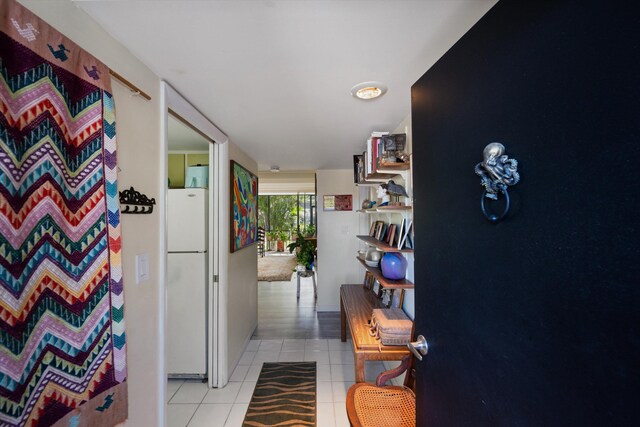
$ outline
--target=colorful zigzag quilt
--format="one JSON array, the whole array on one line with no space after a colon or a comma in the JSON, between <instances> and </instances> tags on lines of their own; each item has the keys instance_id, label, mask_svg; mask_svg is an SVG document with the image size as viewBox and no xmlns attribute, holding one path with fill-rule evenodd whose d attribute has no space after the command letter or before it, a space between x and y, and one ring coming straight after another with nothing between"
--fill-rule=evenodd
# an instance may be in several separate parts
<instances>
[{"instance_id":1,"label":"colorful zigzag quilt","mask_svg":"<svg viewBox=\"0 0 640 427\"><path fill-rule=\"evenodd\" d=\"M113 426L127 418L127 397L120 224L116 175L115 113L108 68L13 0L2 0L0 6L0 426Z\"/></svg>"}]
</instances>

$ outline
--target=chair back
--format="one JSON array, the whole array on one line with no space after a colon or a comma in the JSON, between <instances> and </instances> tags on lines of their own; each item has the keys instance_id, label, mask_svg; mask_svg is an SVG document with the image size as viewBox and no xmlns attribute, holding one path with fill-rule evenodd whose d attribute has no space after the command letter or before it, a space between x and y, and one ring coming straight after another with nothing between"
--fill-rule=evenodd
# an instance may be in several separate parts
<instances>
[{"instance_id":1,"label":"chair back","mask_svg":"<svg viewBox=\"0 0 640 427\"><path fill-rule=\"evenodd\" d=\"M405 387L409 388L415 391L415 370L413 367L413 355L407 355L402 359L401 363L397 368L380 373L376 379L376 385L380 387L385 386L388 381L404 373L404 379L403 383Z\"/></svg>"},{"instance_id":2,"label":"chair back","mask_svg":"<svg viewBox=\"0 0 640 427\"><path fill-rule=\"evenodd\" d=\"M257 244L258 256L263 257L264 257L265 249L265 229L262 227L258 227L257 234Z\"/></svg>"}]
</instances>

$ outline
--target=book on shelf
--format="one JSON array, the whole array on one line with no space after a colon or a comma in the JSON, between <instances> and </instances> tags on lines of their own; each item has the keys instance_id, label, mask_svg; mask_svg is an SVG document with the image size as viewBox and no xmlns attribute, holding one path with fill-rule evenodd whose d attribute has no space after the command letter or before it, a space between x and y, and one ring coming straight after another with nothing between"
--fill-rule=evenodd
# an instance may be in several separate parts
<instances>
[{"instance_id":1,"label":"book on shelf","mask_svg":"<svg viewBox=\"0 0 640 427\"><path fill-rule=\"evenodd\" d=\"M366 159L365 158L366 167L366 175L371 175L369 174L373 173L372 168L372 163L373 159L372 154L372 140L371 138L367 140Z\"/></svg>"},{"instance_id":2,"label":"book on shelf","mask_svg":"<svg viewBox=\"0 0 640 427\"><path fill-rule=\"evenodd\" d=\"M381 159L381 155L380 151L381 147L381 138L372 138L373 140L374 157L375 169L376 171L380 169Z\"/></svg>"},{"instance_id":3,"label":"book on shelf","mask_svg":"<svg viewBox=\"0 0 640 427\"><path fill-rule=\"evenodd\" d=\"M390 224L389 226L389 230L386 242L389 246L394 246L394 244L396 233L397 225L395 224Z\"/></svg>"},{"instance_id":4,"label":"book on shelf","mask_svg":"<svg viewBox=\"0 0 640 427\"><path fill-rule=\"evenodd\" d=\"M388 131L373 131L371 134L372 137L382 137L390 134L389 133Z\"/></svg>"},{"instance_id":5,"label":"book on shelf","mask_svg":"<svg viewBox=\"0 0 640 427\"><path fill-rule=\"evenodd\" d=\"M383 223L382 228L382 230L379 238L378 239L379 241L384 242L387 235L388 229L388 225L385 223Z\"/></svg>"}]
</instances>

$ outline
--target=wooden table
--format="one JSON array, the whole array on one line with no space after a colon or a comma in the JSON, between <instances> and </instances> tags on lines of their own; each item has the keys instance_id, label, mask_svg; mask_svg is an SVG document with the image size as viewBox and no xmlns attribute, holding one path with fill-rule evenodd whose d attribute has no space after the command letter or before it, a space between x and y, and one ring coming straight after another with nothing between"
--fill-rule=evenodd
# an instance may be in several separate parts
<instances>
[{"instance_id":1,"label":"wooden table","mask_svg":"<svg viewBox=\"0 0 640 427\"><path fill-rule=\"evenodd\" d=\"M359 285L342 285L340 290L341 322L341 341L346 342L346 326L348 321L354 348L355 382L365 382L365 360L372 360L383 361L390 360L401 360L410 353L406 346L390 346L380 345L379 341L369 335L369 326L368 322L371 318L373 308L383 308L379 299L369 290Z\"/></svg>"}]
</instances>

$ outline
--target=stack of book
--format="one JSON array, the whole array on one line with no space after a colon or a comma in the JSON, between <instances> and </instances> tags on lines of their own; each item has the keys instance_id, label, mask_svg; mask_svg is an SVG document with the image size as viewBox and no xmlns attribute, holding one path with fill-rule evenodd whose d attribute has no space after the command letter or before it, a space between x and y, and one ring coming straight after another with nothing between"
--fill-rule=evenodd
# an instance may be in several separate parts
<instances>
[{"instance_id":1,"label":"stack of book","mask_svg":"<svg viewBox=\"0 0 640 427\"><path fill-rule=\"evenodd\" d=\"M383 221L374 221L371 225L369 236L377 240L387 244L392 247L396 247L399 249L413 249L413 232L412 221L410 220L403 219L400 224L387 224Z\"/></svg>"}]
</instances>

